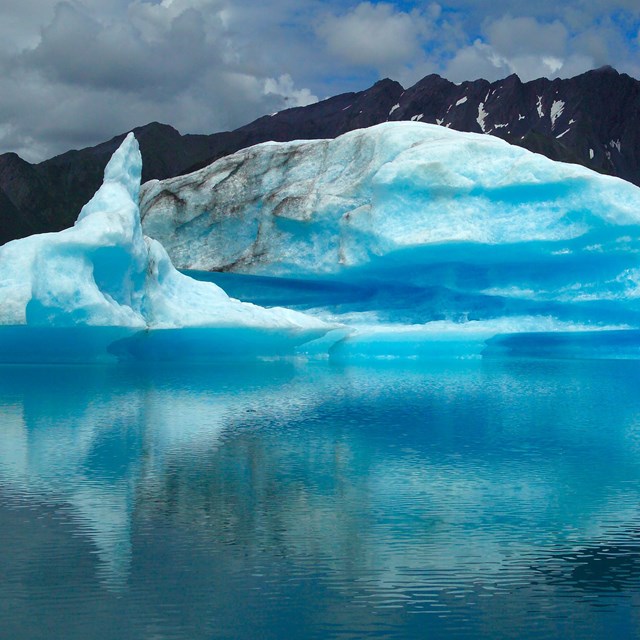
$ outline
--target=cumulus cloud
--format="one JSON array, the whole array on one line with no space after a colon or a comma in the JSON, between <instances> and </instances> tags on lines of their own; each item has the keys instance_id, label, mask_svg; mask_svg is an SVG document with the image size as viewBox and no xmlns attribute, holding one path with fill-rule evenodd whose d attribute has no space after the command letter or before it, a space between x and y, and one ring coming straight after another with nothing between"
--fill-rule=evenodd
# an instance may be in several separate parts
<instances>
[{"instance_id":1,"label":"cumulus cloud","mask_svg":"<svg viewBox=\"0 0 640 640\"><path fill-rule=\"evenodd\" d=\"M637 75L638 47L629 36L640 25L640 5L634 0L576 0L562 4L547 2L530 3L523 0L494 0L487 8L473 41L460 48L442 66L443 72L455 80L468 79L481 70L487 79L494 80L506 73L517 73L524 81L538 77L569 77L606 64L614 65L618 70ZM457 7L470 9L471 0L456 0Z\"/></svg>"},{"instance_id":2,"label":"cumulus cloud","mask_svg":"<svg viewBox=\"0 0 640 640\"><path fill-rule=\"evenodd\" d=\"M472 44L462 48L447 62L443 72L446 77L455 82L460 82L470 79L483 78L491 80L497 77L504 77L512 72L507 61L499 55L495 50L480 39L476 39Z\"/></svg>"},{"instance_id":3,"label":"cumulus cloud","mask_svg":"<svg viewBox=\"0 0 640 640\"><path fill-rule=\"evenodd\" d=\"M46 3L49 18L37 30L37 38L24 27L21 36L0 59L0 151L13 150L33 161L65 150L93 144L127 129L155 120L171 124L184 132L206 133L238 127L267 112L317 101L312 91L293 80L300 61L296 38L267 41L268 46L290 51L290 73L285 59L274 65L270 55L260 55L245 44L252 34L241 30L246 11L236 11L230 0L173 0L100 3L96 1ZM23 0L35 6L38 0Z\"/></svg>"},{"instance_id":4,"label":"cumulus cloud","mask_svg":"<svg viewBox=\"0 0 640 640\"><path fill-rule=\"evenodd\" d=\"M486 28L486 34L493 47L505 55L515 57L525 55L529 55L533 52L554 56L562 56L565 52L568 36L568 30L558 19L548 23L541 23L532 17L518 17L504 16L499 19L489 23Z\"/></svg>"},{"instance_id":5,"label":"cumulus cloud","mask_svg":"<svg viewBox=\"0 0 640 640\"><path fill-rule=\"evenodd\" d=\"M309 89L305 88L301 89L296 89L290 74L284 74L276 79L269 78L265 81L264 90L265 95L272 95L281 97L286 101L288 107L297 107L306 106L314 103L318 101L318 97L312 94Z\"/></svg>"},{"instance_id":6,"label":"cumulus cloud","mask_svg":"<svg viewBox=\"0 0 640 640\"><path fill-rule=\"evenodd\" d=\"M23 54L20 62L25 66L41 70L47 77L70 85L121 90L172 92L182 90L189 86L208 64L220 63L216 47L206 47L204 30L198 11L189 8L169 22L160 40L150 42L142 39L136 29L124 21L104 25L69 3L64 2L57 5L52 22L43 29L41 39L37 46Z\"/></svg>"},{"instance_id":7,"label":"cumulus cloud","mask_svg":"<svg viewBox=\"0 0 640 640\"><path fill-rule=\"evenodd\" d=\"M485 77L491 81L514 72L526 80L541 76L567 77L607 63L636 76L640 75L640 6L636 0L570 0L566 2L499 0L481 4L474 0L441 0L432 4L394 0L266 0L256 3L233 0L4 0L0 5L0 151L15 151L33 161L67 150L93 144L155 119L173 125L184 133L206 133L238 127L261 115L342 92L365 89L383 75L409 86L428 73L437 72L456 81Z\"/></svg>"},{"instance_id":8,"label":"cumulus cloud","mask_svg":"<svg viewBox=\"0 0 640 640\"><path fill-rule=\"evenodd\" d=\"M350 11L341 15L327 15L318 27L318 33L325 40L328 50L346 64L367 66L377 69L382 69L410 64L423 55L422 44L429 36L431 26L425 15L415 9L409 13L396 9L393 5L385 3L375 4L363 2Z\"/></svg>"},{"instance_id":9,"label":"cumulus cloud","mask_svg":"<svg viewBox=\"0 0 640 640\"><path fill-rule=\"evenodd\" d=\"M334 13L325 18L318 29L328 51L344 65L375 69L381 75L391 75L398 79L412 82L425 73L436 71L457 82L482 77L493 80L515 72L525 81L540 77L568 77L605 64L611 64L622 71L637 75L639 38L634 38L640 24L640 6L636 0L574 0L563 3L545 1L532 3L527 0L495 0L481 5L473 0L450 0L432 4L424 11L406 9L407 4L363 2L341 13Z\"/></svg>"},{"instance_id":10,"label":"cumulus cloud","mask_svg":"<svg viewBox=\"0 0 640 640\"><path fill-rule=\"evenodd\" d=\"M444 74L456 81L477 77L493 80L515 72L524 82L539 77L570 77L605 64L612 64L622 71L633 72L635 68L632 62L632 47L622 31L605 19L594 21L578 32L571 30L568 25L558 19L547 21L538 18L506 15L495 19L486 19L482 25L481 36L472 43L460 49L443 67Z\"/></svg>"}]
</instances>

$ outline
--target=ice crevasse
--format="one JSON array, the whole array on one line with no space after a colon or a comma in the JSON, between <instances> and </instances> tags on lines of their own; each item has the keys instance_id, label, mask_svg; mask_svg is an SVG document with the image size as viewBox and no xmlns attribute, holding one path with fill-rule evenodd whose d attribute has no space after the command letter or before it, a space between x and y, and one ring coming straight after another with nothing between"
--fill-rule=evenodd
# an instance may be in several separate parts
<instances>
[{"instance_id":1,"label":"ice crevasse","mask_svg":"<svg viewBox=\"0 0 640 640\"><path fill-rule=\"evenodd\" d=\"M210 357L215 355L278 354L290 352L296 345L324 336L333 326L306 314L282 308L267 309L231 298L215 284L196 281L176 271L160 243L143 235L138 206L142 163L138 143L130 133L106 166L103 185L83 208L74 227L57 233L42 234L11 242L0 248L0 362L83 361L140 358Z\"/></svg>"}]
</instances>

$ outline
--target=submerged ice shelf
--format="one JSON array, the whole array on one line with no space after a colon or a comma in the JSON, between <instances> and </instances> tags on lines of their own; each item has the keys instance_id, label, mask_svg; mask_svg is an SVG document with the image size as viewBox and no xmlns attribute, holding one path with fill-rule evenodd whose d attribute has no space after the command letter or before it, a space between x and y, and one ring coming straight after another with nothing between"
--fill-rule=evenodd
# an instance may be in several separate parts
<instances>
[{"instance_id":1,"label":"submerged ice shelf","mask_svg":"<svg viewBox=\"0 0 640 640\"><path fill-rule=\"evenodd\" d=\"M471 357L505 355L581 357L640 357L640 189L618 179L601 176L581 167L557 163L491 137L461 133L418 123L393 123L350 133L335 140L257 145L188 176L143 185L139 208L141 161L135 138L129 135L106 168L104 184L82 211L74 228L9 243L0 249L0 362L195 359L256 356L323 355L339 360L361 357ZM162 239L179 267L222 268L228 273L177 272L162 244L143 235L143 231Z\"/></svg>"},{"instance_id":2,"label":"submerged ice shelf","mask_svg":"<svg viewBox=\"0 0 640 640\"><path fill-rule=\"evenodd\" d=\"M589 304L579 309L574 305L524 304L510 308L504 301L453 291L442 286L436 288L415 286L409 277L392 285L385 279L373 279L362 274L300 279L224 273L189 272L193 277L218 283L231 294L264 305L285 305L347 328L330 332L324 338L300 347L297 352L310 355L327 354L334 361L379 358L415 359L500 357L504 356L582 358L640 358L640 331L631 328L638 325L638 313L619 304Z\"/></svg>"}]
</instances>

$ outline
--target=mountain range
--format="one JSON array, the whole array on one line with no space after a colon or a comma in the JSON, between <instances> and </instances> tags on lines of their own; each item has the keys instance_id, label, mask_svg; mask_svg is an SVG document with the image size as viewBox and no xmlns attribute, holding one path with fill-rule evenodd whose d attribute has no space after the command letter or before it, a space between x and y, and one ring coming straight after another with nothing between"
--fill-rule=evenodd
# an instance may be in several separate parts
<instances>
[{"instance_id":1,"label":"mountain range","mask_svg":"<svg viewBox=\"0 0 640 640\"><path fill-rule=\"evenodd\" d=\"M614 175L640 186L640 82L608 66L568 79L539 79L524 83L515 75L492 83L483 79L455 84L435 74L427 76L406 91L399 83L389 79L381 80L365 91L341 94L308 106L288 109L259 119L234 131L202 135L181 135L174 127L156 122L134 129L143 157L143 181L173 177L201 168L226 155L261 142L332 138L349 131L390 121L411 120L432 123L458 130L489 134L559 161L581 164L601 173ZM60 230L73 224L82 206L100 186L106 163L125 138L124 133L94 147L70 151L37 164L28 163L13 152L0 155L0 244L35 233Z\"/></svg>"}]
</instances>

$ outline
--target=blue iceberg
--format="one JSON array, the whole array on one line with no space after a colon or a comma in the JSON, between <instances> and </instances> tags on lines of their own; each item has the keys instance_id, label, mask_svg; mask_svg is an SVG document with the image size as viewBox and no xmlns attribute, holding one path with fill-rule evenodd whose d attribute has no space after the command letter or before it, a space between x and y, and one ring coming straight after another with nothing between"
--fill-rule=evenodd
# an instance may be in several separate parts
<instances>
[{"instance_id":1,"label":"blue iceberg","mask_svg":"<svg viewBox=\"0 0 640 640\"><path fill-rule=\"evenodd\" d=\"M231 298L217 285L194 280L176 271L162 246L142 233L138 204L141 172L141 157L136 139L131 133L114 154L105 170L104 183L82 210L74 227L58 233L43 234L12 242L0 248L0 362L87 361L99 360L208 358L221 356L236 357L286 354L302 343L322 336L333 327L317 318L283 308L267 309Z\"/></svg>"},{"instance_id":2,"label":"blue iceberg","mask_svg":"<svg viewBox=\"0 0 640 640\"><path fill-rule=\"evenodd\" d=\"M588 290L598 275L598 256L633 252L640 208L640 190L630 183L575 165L556 162L491 136L455 131L439 126L415 122L393 122L350 132L335 139L261 144L225 157L192 174L142 185L140 206L144 231L164 245L177 268L284 276L334 274L404 250L404 260L413 260L413 266L436 261L503 265L506 259L520 263L519 273L512 274L520 289L530 286L522 263L535 265L545 257L568 255L567 264L585 296ZM577 264L576 253L593 257ZM621 289L621 284L608 283L612 293ZM495 285L509 278L499 272ZM423 249L419 255L411 256L414 249Z\"/></svg>"},{"instance_id":3,"label":"blue iceberg","mask_svg":"<svg viewBox=\"0 0 640 640\"><path fill-rule=\"evenodd\" d=\"M141 193L142 228L162 242L179 268L194 270L193 276L224 282L225 289L260 304L282 304L352 328L352 334L329 348L332 357L489 355L506 354L619 354L635 358L639 351L629 333L615 340L608 332L640 329L640 189L627 182L574 165L555 162L490 136L463 133L424 123L401 122L351 132L336 139L263 144L222 159L190 175L144 184ZM533 346L537 337L566 334L556 353L548 341L538 352ZM499 347L490 338L526 332L528 340ZM225 271L219 276L196 272ZM608 347L595 348L604 339Z\"/></svg>"},{"instance_id":4,"label":"blue iceberg","mask_svg":"<svg viewBox=\"0 0 640 640\"><path fill-rule=\"evenodd\" d=\"M212 359L301 355L341 360L396 357L638 357L640 353L640 188L575 165L557 163L495 138L410 122L384 124L329 140L268 143L238 152L190 175L140 186L141 160L135 137L129 136L106 167L104 184L82 211L74 228L9 243L0 249L0 362Z\"/></svg>"}]
</instances>

